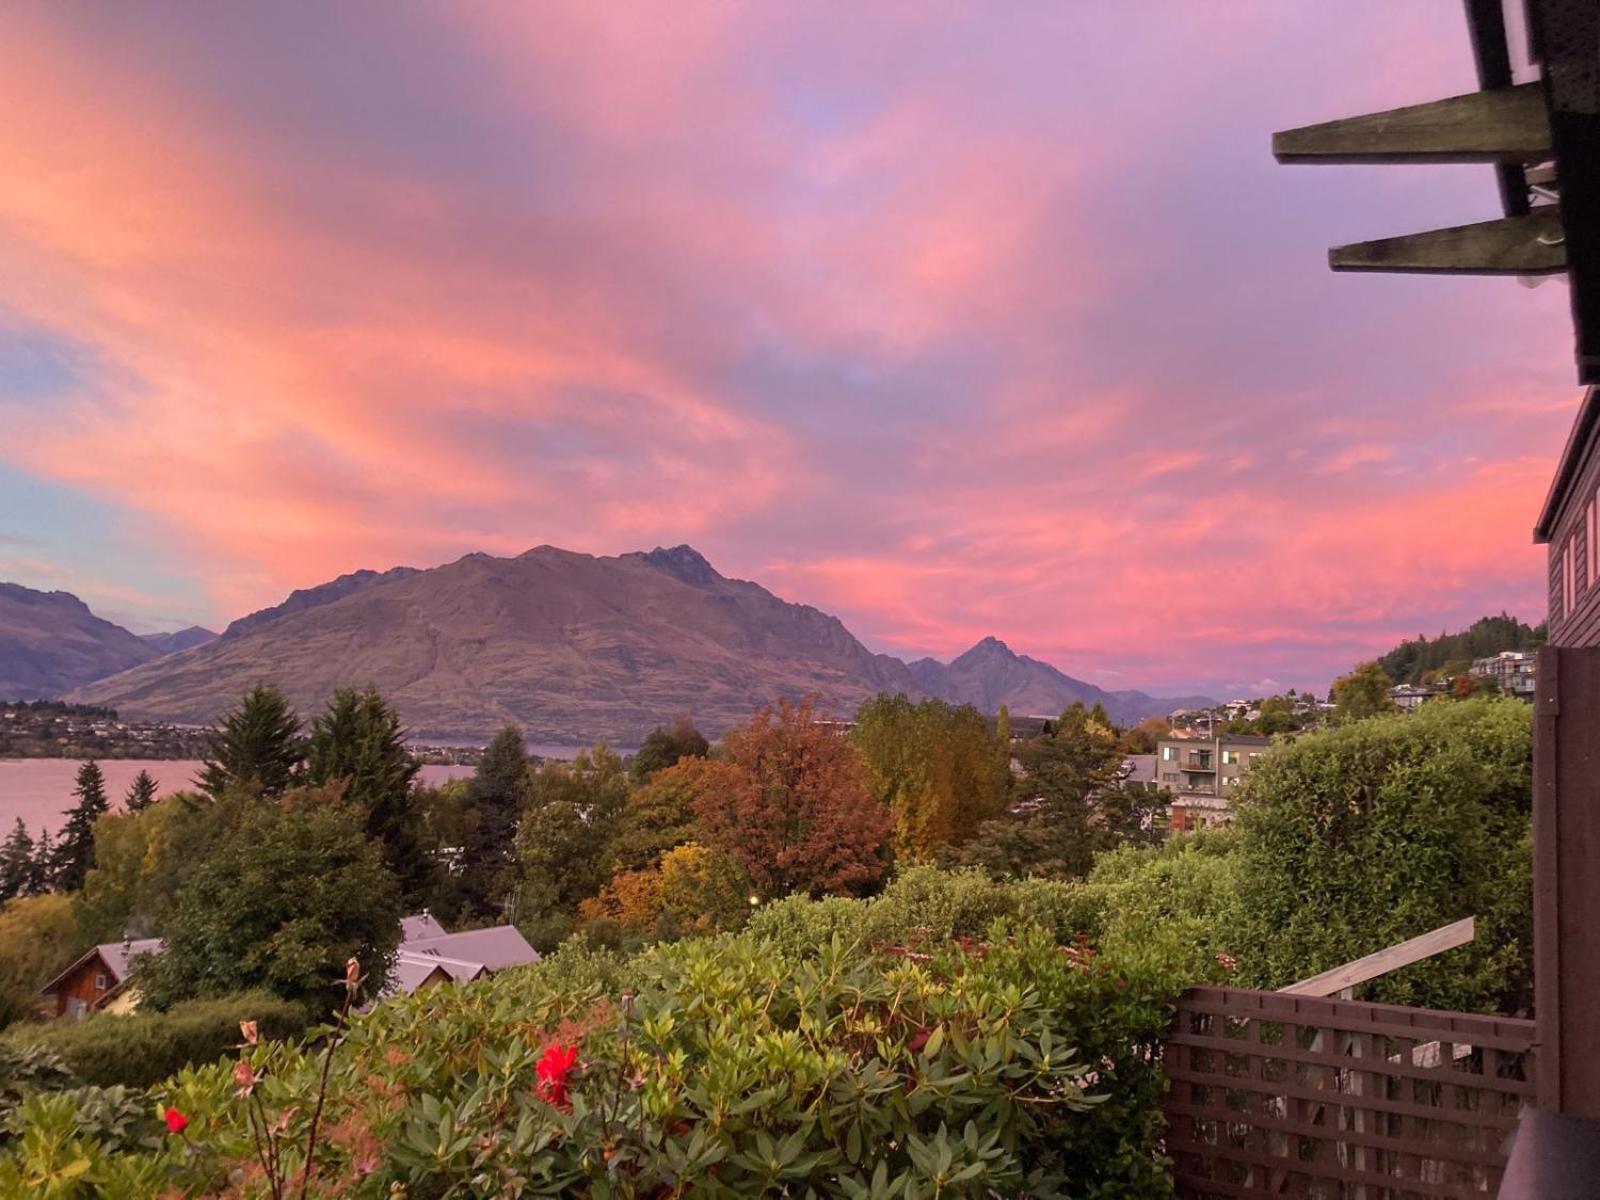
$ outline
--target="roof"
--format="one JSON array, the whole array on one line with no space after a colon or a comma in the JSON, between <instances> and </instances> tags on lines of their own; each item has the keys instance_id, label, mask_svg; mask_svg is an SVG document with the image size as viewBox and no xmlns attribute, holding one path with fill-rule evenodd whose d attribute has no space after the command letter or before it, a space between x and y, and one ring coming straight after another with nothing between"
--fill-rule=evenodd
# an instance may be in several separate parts
<instances>
[{"instance_id":1,"label":"roof","mask_svg":"<svg viewBox=\"0 0 1600 1200\"><path fill-rule=\"evenodd\" d=\"M1558 464L1557 470L1534 530L1534 541L1538 544L1549 544L1569 496L1579 477L1600 420L1600 387L1590 386L1586 391Z\"/></svg>"},{"instance_id":2,"label":"roof","mask_svg":"<svg viewBox=\"0 0 1600 1200\"><path fill-rule=\"evenodd\" d=\"M537 962L540 956L514 926L507 925L466 931L403 943L400 948L402 954L452 960L462 963L477 964L490 971L497 971L507 967Z\"/></svg>"},{"instance_id":3,"label":"roof","mask_svg":"<svg viewBox=\"0 0 1600 1200\"><path fill-rule=\"evenodd\" d=\"M42 993L49 993L62 981L96 956L102 961L112 978L113 987L120 986L127 979L133 959L142 954L158 953L161 948L160 939L148 938L101 944L92 947L40 989Z\"/></svg>"},{"instance_id":4,"label":"roof","mask_svg":"<svg viewBox=\"0 0 1600 1200\"><path fill-rule=\"evenodd\" d=\"M441 924L429 912L425 910L419 914L403 917L401 921L401 944L404 945L415 940L435 938L445 936L447 932Z\"/></svg>"},{"instance_id":5,"label":"roof","mask_svg":"<svg viewBox=\"0 0 1600 1200\"><path fill-rule=\"evenodd\" d=\"M397 955L391 975L384 990L386 995L401 993L412 994L436 973L440 972L455 982L467 982L485 973L485 968L479 963L465 963L455 960L402 951Z\"/></svg>"}]
</instances>

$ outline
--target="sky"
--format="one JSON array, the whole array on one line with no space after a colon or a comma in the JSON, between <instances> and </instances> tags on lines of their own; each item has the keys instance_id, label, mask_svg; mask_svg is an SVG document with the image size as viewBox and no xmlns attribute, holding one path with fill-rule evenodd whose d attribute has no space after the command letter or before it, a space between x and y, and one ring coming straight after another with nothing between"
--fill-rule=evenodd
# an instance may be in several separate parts
<instances>
[{"instance_id":1,"label":"sky","mask_svg":"<svg viewBox=\"0 0 1600 1200\"><path fill-rule=\"evenodd\" d=\"M724 572L835 613L874 650L949 658L988 634L1101 686L1232 693L1315 687L1407 636L1457 628L1490 611L1543 618L1542 555L1530 532L1577 402L1564 283L1329 273L1327 246L1499 216L1488 166L1278 167L1268 150L1271 131L1474 89L1461 5L1451 0L976 3L278 3L254 6L15 0L0 15L0 579L76 592L102 614L142 631L225 621L343 572L555 545L599 555L690 542Z\"/></svg>"}]
</instances>

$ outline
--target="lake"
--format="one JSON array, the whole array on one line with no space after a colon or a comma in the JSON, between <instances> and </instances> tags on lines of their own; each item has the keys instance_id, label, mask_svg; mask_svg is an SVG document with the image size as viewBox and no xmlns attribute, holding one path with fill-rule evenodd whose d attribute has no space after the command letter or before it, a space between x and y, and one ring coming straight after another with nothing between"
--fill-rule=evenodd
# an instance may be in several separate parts
<instances>
[{"instance_id":1,"label":"lake","mask_svg":"<svg viewBox=\"0 0 1600 1200\"><path fill-rule=\"evenodd\" d=\"M65 811L73 804L73 787L81 759L0 759L0 838L8 834L19 816L35 837L43 827L54 833L62 823ZM99 761L113 809L118 810L132 780L143 768L157 780L159 795L191 788L203 764L186 760L103 760ZM420 776L424 783L435 784L474 773L470 765L423 765Z\"/></svg>"}]
</instances>

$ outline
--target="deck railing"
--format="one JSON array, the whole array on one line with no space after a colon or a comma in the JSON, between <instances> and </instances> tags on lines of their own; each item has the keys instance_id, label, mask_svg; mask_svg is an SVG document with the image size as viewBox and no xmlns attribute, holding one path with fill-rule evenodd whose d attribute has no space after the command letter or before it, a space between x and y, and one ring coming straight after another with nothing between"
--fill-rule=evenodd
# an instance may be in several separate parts
<instances>
[{"instance_id":1,"label":"deck railing","mask_svg":"<svg viewBox=\"0 0 1600 1200\"><path fill-rule=\"evenodd\" d=\"M1534 1097L1534 1022L1279 993L1205 987L1184 992L1164 1051L1169 1080L1167 1148L1175 1163L1176 1194L1189 1200L1276 1194L1330 1200L1402 1200L1495 1196L1521 1108Z\"/></svg>"}]
</instances>

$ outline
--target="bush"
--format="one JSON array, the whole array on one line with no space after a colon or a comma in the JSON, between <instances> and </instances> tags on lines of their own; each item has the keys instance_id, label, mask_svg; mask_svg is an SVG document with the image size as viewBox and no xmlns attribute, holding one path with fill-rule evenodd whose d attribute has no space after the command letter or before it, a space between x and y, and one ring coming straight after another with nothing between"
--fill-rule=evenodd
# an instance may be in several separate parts
<instances>
[{"instance_id":1,"label":"bush","mask_svg":"<svg viewBox=\"0 0 1600 1200\"><path fill-rule=\"evenodd\" d=\"M797 959L748 932L657 947L626 961L570 943L546 962L471 985L434 989L380 1005L357 1021L333 1057L318 1174L348 1196L814 1196L840 1199L1073 1195L1106 1199L1171 1194L1157 1139L1162 1078L1152 1049L1170 1017L1169 1001L1183 983L1155 951L1114 963L1082 946L1063 948L1047 929L997 925L986 939L876 948L835 938ZM31 1097L21 1115L25 1138L0 1163L0 1193L38 1187L81 1160L81 1173L54 1190L66 1200L93 1194L195 1194L224 1188L231 1172L250 1172L255 1151L233 1070L225 1063L185 1071L147 1092L148 1111L179 1108L189 1128L147 1148L72 1127L65 1101ZM291 1147L303 1146L321 1060L293 1045L263 1045L251 1053L257 1100ZM284 1169L299 1172L299 1149L289 1149ZM793 923L809 915L788 904Z\"/></svg>"},{"instance_id":2,"label":"bush","mask_svg":"<svg viewBox=\"0 0 1600 1200\"><path fill-rule=\"evenodd\" d=\"M309 1022L308 1009L302 1004L285 1001L263 992L247 992L220 999L181 1003L164 1012L146 1011L123 1015L94 1013L81 1020L17 1026L5 1033L4 1043L18 1050L36 1049L49 1052L82 1082L104 1086L121 1084L142 1088L172 1075L187 1065L214 1062L239 1043L239 1022L247 1017L258 1021L264 1036L283 1038L298 1034Z\"/></svg>"},{"instance_id":3,"label":"bush","mask_svg":"<svg viewBox=\"0 0 1600 1200\"><path fill-rule=\"evenodd\" d=\"M1237 799L1239 905L1236 923L1242 979L1261 987L1280 987L1467 916L1478 917L1476 941L1372 982L1366 998L1392 1003L1491 1012L1524 1012L1531 1001L1531 718L1529 705L1513 699L1485 698L1425 705L1415 713L1367 719L1304 737L1264 758Z\"/></svg>"}]
</instances>

